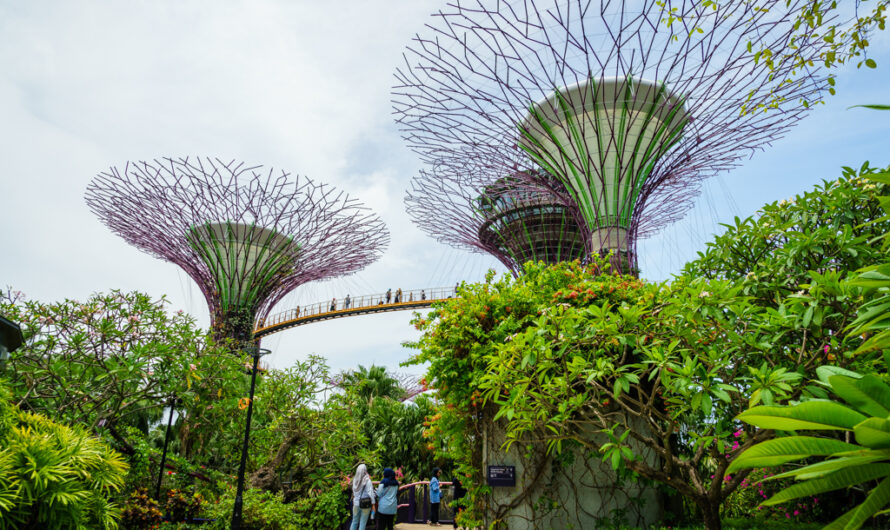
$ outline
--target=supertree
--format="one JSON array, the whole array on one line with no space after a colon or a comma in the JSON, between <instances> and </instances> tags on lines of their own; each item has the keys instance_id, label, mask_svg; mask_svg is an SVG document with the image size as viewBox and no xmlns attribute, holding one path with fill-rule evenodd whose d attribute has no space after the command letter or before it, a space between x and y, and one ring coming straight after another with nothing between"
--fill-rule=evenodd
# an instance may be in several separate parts
<instances>
[{"instance_id":1,"label":"supertree","mask_svg":"<svg viewBox=\"0 0 890 530\"><path fill-rule=\"evenodd\" d=\"M812 70L826 42L800 33L794 22L807 0L754 0L737 2L602 0L482 0L449 4L406 49L404 67L397 69L393 98L395 117L409 145L432 169L435 178L422 175L411 198L425 195L425 212L414 209L419 224L445 241L468 240L445 232L467 233L475 216L467 200L454 200L439 191L483 189L506 178L518 180L519 194L549 192L557 204L567 197L583 224L585 254L612 252L612 267L625 272L636 271L635 242L683 216L704 179L729 169L781 136L821 98L828 79ZM794 56L773 52L793 48ZM484 247L480 237L469 246ZM433 218L446 211L448 221Z\"/></svg>"},{"instance_id":2,"label":"supertree","mask_svg":"<svg viewBox=\"0 0 890 530\"><path fill-rule=\"evenodd\" d=\"M492 255L500 261L516 276L520 273L524 262L531 261L543 261L549 263L585 258L586 226L569 196L528 185L528 179L518 175L509 175L492 181L478 178L450 178L434 170L422 171L414 178L406 199L408 213L420 228L441 242L455 247Z\"/></svg>"},{"instance_id":3,"label":"supertree","mask_svg":"<svg viewBox=\"0 0 890 530\"><path fill-rule=\"evenodd\" d=\"M208 303L214 335L244 344L252 343L255 321L264 319L279 300L294 288L311 281L328 279L356 272L376 260L389 242L389 233L382 221L345 193L303 177L291 176L288 172L209 158L164 158L146 162L128 162L121 168L113 167L101 173L89 184L85 197L90 209L114 232L134 246L154 256L180 266L198 285Z\"/></svg>"}]
</instances>

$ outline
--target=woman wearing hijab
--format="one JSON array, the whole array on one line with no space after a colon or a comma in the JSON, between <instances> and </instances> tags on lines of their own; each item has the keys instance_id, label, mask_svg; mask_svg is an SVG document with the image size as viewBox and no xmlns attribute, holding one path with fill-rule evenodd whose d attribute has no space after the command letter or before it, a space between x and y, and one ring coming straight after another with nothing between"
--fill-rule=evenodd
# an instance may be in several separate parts
<instances>
[{"instance_id":1,"label":"woman wearing hijab","mask_svg":"<svg viewBox=\"0 0 890 530\"><path fill-rule=\"evenodd\" d=\"M429 524L433 526L441 526L439 522L439 512L441 497L441 489L438 477L441 470L438 467L433 469L430 482L429 481L430 495L430 519Z\"/></svg>"},{"instance_id":2,"label":"woman wearing hijab","mask_svg":"<svg viewBox=\"0 0 890 530\"><path fill-rule=\"evenodd\" d=\"M394 524L397 512L398 504L397 496L398 496L399 483L395 477L394 469L388 468L383 469L383 478L377 488L378 508L378 530L394 530Z\"/></svg>"},{"instance_id":3,"label":"woman wearing hijab","mask_svg":"<svg viewBox=\"0 0 890 530\"><path fill-rule=\"evenodd\" d=\"M370 513L375 503L375 495L371 479L369 475L365 464L359 464L351 483L353 495L353 502L352 521L350 526L350 530L365 530Z\"/></svg>"}]
</instances>

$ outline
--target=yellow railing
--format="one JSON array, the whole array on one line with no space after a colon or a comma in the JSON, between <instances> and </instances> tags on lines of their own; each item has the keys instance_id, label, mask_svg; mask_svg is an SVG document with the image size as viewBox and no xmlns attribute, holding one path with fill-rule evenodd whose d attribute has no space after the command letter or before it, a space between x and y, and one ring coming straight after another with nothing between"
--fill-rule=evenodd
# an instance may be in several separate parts
<instances>
[{"instance_id":1,"label":"yellow railing","mask_svg":"<svg viewBox=\"0 0 890 530\"><path fill-rule=\"evenodd\" d=\"M392 290L388 293L380 293L355 297L348 296L344 298L314 303L271 315L265 319L256 323L254 334L257 339L282 330L316 321L355 315L399 310L430 306L433 302L448 299L456 296L456 287L407 290Z\"/></svg>"}]
</instances>

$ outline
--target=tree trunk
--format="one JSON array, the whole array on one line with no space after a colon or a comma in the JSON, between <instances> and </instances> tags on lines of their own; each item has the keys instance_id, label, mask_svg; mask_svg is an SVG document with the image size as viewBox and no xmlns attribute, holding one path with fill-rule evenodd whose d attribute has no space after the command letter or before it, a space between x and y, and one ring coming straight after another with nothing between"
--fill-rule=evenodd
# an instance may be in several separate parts
<instances>
[{"instance_id":1,"label":"tree trunk","mask_svg":"<svg viewBox=\"0 0 890 530\"><path fill-rule=\"evenodd\" d=\"M278 476L278 470L284 463L290 451L293 447L301 438L301 434L294 434L283 441L279 447L274 457L261 466L258 470L251 475L249 482L251 487L269 491L276 492L281 489L281 483Z\"/></svg>"},{"instance_id":2,"label":"tree trunk","mask_svg":"<svg viewBox=\"0 0 890 530\"><path fill-rule=\"evenodd\" d=\"M703 523L706 529L707 530L721 530L720 508L720 504L712 502L708 497L699 501L699 506L702 511L703 519Z\"/></svg>"}]
</instances>

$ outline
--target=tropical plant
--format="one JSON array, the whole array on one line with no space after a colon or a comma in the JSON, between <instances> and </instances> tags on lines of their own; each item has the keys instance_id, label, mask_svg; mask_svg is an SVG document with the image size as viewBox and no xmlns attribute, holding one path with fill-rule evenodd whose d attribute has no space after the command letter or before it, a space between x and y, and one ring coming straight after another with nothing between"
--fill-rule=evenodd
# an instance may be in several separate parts
<instances>
[{"instance_id":1,"label":"tropical plant","mask_svg":"<svg viewBox=\"0 0 890 530\"><path fill-rule=\"evenodd\" d=\"M449 462L436 458L434 454L427 446L428 442L423 435L428 419L435 414L435 404L431 398L421 394L411 402L402 402L391 399L375 399L367 414L362 420L363 430L372 448L377 452L378 459L382 466L402 469L407 478L420 480L424 479L432 468L437 466L444 469L452 467Z\"/></svg>"},{"instance_id":2,"label":"tropical plant","mask_svg":"<svg viewBox=\"0 0 890 530\"><path fill-rule=\"evenodd\" d=\"M0 529L67 529L116 528L121 509L110 499L124 484L127 466L123 458L106 444L79 427L59 424L41 415L6 407L4 412L8 429L0 433ZM0 396L0 401L5 401L5 396Z\"/></svg>"},{"instance_id":3,"label":"tropical plant","mask_svg":"<svg viewBox=\"0 0 890 530\"><path fill-rule=\"evenodd\" d=\"M377 397L386 397L396 400L400 400L406 392L401 387L398 380L387 372L385 367L372 365L369 369L360 364L358 369L343 374L341 384L346 390L365 402L370 403Z\"/></svg>"},{"instance_id":4,"label":"tropical plant","mask_svg":"<svg viewBox=\"0 0 890 530\"><path fill-rule=\"evenodd\" d=\"M734 459L729 472L755 467L775 466L819 456L828 457L824 460L778 474L775 478L795 478L801 482L779 492L765 501L763 505L773 505L795 499L875 481L880 481L864 501L829 524L826 529L856 529L890 505L890 399L890 387L875 375L862 375L834 367L827 366L818 368L819 380L844 402L817 400L805 401L792 406L758 406L743 412L738 419L761 428L785 431L839 431L853 434L856 443L844 441L825 433L821 436L795 435L773 439L751 447Z\"/></svg>"},{"instance_id":5,"label":"tropical plant","mask_svg":"<svg viewBox=\"0 0 890 530\"><path fill-rule=\"evenodd\" d=\"M286 500L316 496L338 482L342 474L349 474L356 464L363 461L371 467L377 462L374 451L369 447L361 431L361 423L350 402L341 395L335 395L324 401L325 394L332 389L332 379L325 360L311 355L308 360L300 362L285 370L270 370L259 385L256 400L255 430L252 435L256 445L253 452L258 464L251 467L250 483L252 487L275 492L285 489Z\"/></svg>"},{"instance_id":6,"label":"tropical plant","mask_svg":"<svg viewBox=\"0 0 890 530\"><path fill-rule=\"evenodd\" d=\"M822 45L818 62L825 68L836 68L849 63L855 63L857 67L877 68L877 62L866 55L871 42L870 36L876 31L886 29L887 8L890 4L889 0L855 0L851 2L838 2L834 0L813 0L799 4L799 9L793 32L787 40L767 41L751 40L747 44L756 68L761 68L773 71L777 65L790 61L797 66L790 79L777 80L780 86L793 82L793 76L815 65L800 53L799 41L819 41ZM723 2L719 0L701 0L692 8L680 12L671 2L657 0L658 5L666 11L662 22L668 26L679 22L693 34L708 23L708 18L721 15ZM835 83L833 75L829 80L829 92L835 95ZM766 7L761 5L757 7L763 9L776 8L781 9L786 6L777 5ZM792 4L790 0L776 4Z\"/></svg>"},{"instance_id":7,"label":"tropical plant","mask_svg":"<svg viewBox=\"0 0 890 530\"><path fill-rule=\"evenodd\" d=\"M155 528L162 523L164 515L159 506L158 502L149 496L146 488L138 488L132 492L127 500L122 513L122 522L125 528L132 529L142 529Z\"/></svg>"},{"instance_id":8,"label":"tropical plant","mask_svg":"<svg viewBox=\"0 0 890 530\"><path fill-rule=\"evenodd\" d=\"M242 525L246 528L261 528L265 530L297 530L305 527L300 526L300 520L292 505L284 504L283 494L253 489L248 489L243 492ZM208 518L215 520L206 528L210 530L227 530L230 526L235 495L235 489L230 487L220 498L216 504L208 506Z\"/></svg>"}]
</instances>

